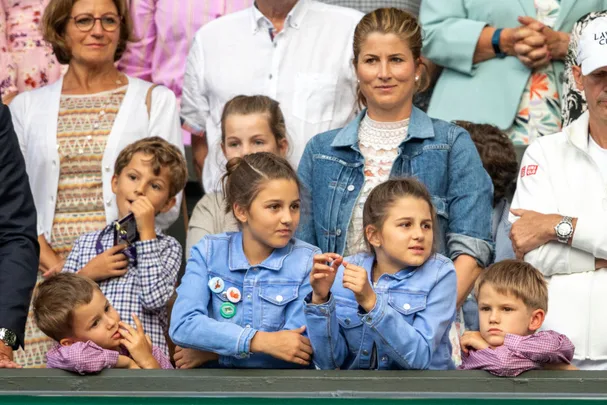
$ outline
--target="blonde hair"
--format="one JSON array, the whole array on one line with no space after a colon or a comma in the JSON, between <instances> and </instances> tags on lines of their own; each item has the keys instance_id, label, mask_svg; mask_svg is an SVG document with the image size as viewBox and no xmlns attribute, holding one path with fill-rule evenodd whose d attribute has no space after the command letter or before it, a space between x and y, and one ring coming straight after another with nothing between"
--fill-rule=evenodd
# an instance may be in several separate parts
<instances>
[{"instance_id":1,"label":"blonde hair","mask_svg":"<svg viewBox=\"0 0 607 405\"><path fill-rule=\"evenodd\" d=\"M395 8L379 8L363 16L355 29L353 41L353 63L355 68L357 66L362 46L369 36L374 33L387 34L394 34L407 44L411 51L416 64L420 64L425 67L424 63L421 60L422 38L422 30L416 18L409 13L401 9ZM429 79L424 69L422 71L418 86L417 91L423 91L429 87ZM360 86L357 86L357 95L359 104L363 106L367 105L366 99L360 90Z\"/></svg>"},{"instance_id":2,"label":"blonde hair","mask_svg":"<svg viewBox=\"0 0 607 405\"><path fill-rule=\"evenodd\" d=\"M548 308L548 299L547 284L542 273L530 264L519 260L505 260L496 263L485 269L477 279L475 285L475 297L478 301L479 292L483 285L490 284L499 294L510 294L523 301L527 308L531 310L541 309L547 312Z\"/></svg>"},{"instance_id":3,"label":"blonde hair","mask_svg":"<svg viewBox=\"0 0 607 405\"><path fill-rule=\"evenodd\" d=\"M136 153L141 153L152 156L151 163L153 173L158 176L162 167L166 167L168 169L171 182L169 186L169 198L173 197L185 187L187 179L187 164L183 153L175 146L164 139L159 137L148 137L135 142L125 147L119 154L116 160L114 170L114 175L119 176L124 168L129 164Z\"/></svg>"},{"instance_id":4,"label":"blonde hair","mask_svg":"<svg viewBox=\"0 0 607 405\"><path fill-rule=\"evenodd\" d=\"M44 40L51 45L59 63L64 64L68 64L72 57L71 52L66 42L65 37L66 27L69 20L73 7L77 0L51 0L45 9L42 20L41 26L41 30ZM114 57L114 61L118 61L126 50L127 43L137 40L133 35L133 23L128 8L126 0L112 0L121 19L120 29L120 36L117 48Z\"/></svg>"},{"instance_id":5,"label":"blonde hair","mask_svg":"<svg viewBox=\"0 0 607 405\"><path fill-rule=\"evenodd\" d=\"M70 273L60 273L48 279L38 285L35 290L32 304L35 323L42 332L57 341L72 335L73 331L73 312L79 306L89 304L92 300L95 289L100 290L98 285L93 281L85 277Z\"/></svg>"}]
</instances>

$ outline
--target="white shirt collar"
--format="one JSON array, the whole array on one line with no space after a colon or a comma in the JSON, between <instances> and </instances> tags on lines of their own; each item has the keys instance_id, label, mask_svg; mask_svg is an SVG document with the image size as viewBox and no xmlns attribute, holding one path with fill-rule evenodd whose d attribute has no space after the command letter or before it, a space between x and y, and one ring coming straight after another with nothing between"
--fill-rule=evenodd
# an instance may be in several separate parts
<instances>
[{"instance_id":1,"label":"white shirt collar","mask_svg":"<svg viewBox=\"0 0 607 405\"><path fill-rule=\"evenodd\" d=\"M305 15L309 6L309 0L299 0L287 16L285 23L285 27L288 26L298 29L300 28ZM261 29L269 29L273 27L269 19L259 11L255 4L251 7L252 13L252 32L255 33Z\"/></svg>"}]
</instances>

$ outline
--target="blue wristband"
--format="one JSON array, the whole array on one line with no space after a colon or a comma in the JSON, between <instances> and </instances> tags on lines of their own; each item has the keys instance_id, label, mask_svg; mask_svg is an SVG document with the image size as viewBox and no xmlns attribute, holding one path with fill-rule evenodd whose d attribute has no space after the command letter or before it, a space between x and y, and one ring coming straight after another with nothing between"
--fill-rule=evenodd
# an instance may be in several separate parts
<instances>
[{"instance_id":1,"label":"blue wristband","mask_svg":"<svg viewBox=\"0 0 607 405\"><path fill-rule=\"evenodd\" d=\"M502 52L502 51L499 45L500 36L503 28L499 28L494 31L492 38L492 43L493 49L497 58L503 58L507 56L507 54Z\"/></svg>"}]
</instances>

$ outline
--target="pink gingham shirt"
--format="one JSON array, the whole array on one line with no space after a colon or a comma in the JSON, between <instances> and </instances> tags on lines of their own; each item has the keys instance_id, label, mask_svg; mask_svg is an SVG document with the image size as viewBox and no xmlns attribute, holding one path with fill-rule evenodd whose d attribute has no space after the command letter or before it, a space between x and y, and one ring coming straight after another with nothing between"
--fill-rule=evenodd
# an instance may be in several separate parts
<instances>
[{"instance_id":1,"label":"pink gingham shirt","mask_svg":"<svg viewBox=\"0 0 607 405\"><path fill-rule=\"evenodd\" d=\"M52 348L47 353L47 368L56 368L79 373L81 375L99 372L106 368L114 368L117 364L119 355L125 355L130 357L129 352L123 348L119 351L104 349L90 341L85 342L77 342L69 346L63 346L59 344ZM152 354L159 364L162 369L174 369L168 357L157 347L153 345Z\"/></svg>"},{"instance_id":2,"label":"pink gingham shirt","mask_svg":"<svg viewBox=\"0 0 607 405\"><path fill-rule=\"evenodd\" d=\"M253 4L252 0L130 0L130 13L134 23L134 35L141 40L129 44L119 63L119 68L128 75L166 86L173 91L179 100L181 95L187 55L197 30L207 23L226 14L249 7Z\"/></svg>"},{"instance_id":3,"label":"pink gingham shirt","mask_svg":"<svg viewBox=\"0 0 607 405\"><path fill-rule=\"evenodd\" d=\"M469 355L463 357L460 369L467 370L479 369L488 371L494 375L510 377L516 376L528 370L541 368L544 364L570 363L574 353L574 347L572 343L566 336L553 331L543 331L527 336L507 334L504 340L504 344L494 349L490 348L478 351L470 350Z\"/></svg>"}]
</instances>

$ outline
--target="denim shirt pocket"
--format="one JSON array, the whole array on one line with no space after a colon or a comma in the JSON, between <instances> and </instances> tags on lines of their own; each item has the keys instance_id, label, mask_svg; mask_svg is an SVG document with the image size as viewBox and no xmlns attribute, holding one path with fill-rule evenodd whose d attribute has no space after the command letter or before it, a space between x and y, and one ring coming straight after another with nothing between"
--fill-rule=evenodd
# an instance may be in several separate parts
<instances>
[{"instance_id":1,"label":"denim shirt pocket","mask_svg":"<svg viewBox=\"0 0 607 405\"><path fill-rule=\"evenodd\" d=\"M389 293L388 304L397 311L403 315L404 315L408 323L412 323L416 313L425 309L427 305L427 293L421 292L414 292L398 290L390 290Z\"/></svg>"},{"instance_id":2,"label":"denim shirt pocket","mask_svg":"<svg viewBox=\"0 0 607 405\"><path fill-rule=\"evenodd\" d=\"M345 336L348 347L352 353L357 353L361 346L363 330L363 323L358 311L358 305L349 301L341 300L336 300L337 320Z\"/></svg>"},{"instance_id":3,"label":"denim shirt pocket","mask_svg":"<svg viewBox=\"0 0 607 405\"><path fill-rule=\"evenodd\" d=\"M264 331L278 331L285 325L285 317L286 305L298 298L298 291L300 284L299 282L279 282L277 283L267 284L261 285L259 295L261 299L261 329Z\"/></svg>"},{"instance_id":4,"label":"denim shirt pocket","mask_svg":"<svg viewBox=\"0 0 607 405\"><path fill-rule=\"evenodd\" d=\"M433 195L431 197L432 203L436 211L438 224L437 224L439 232L438 239L438 250L442 253L446 253L446 246L444 246L449 227L449 215L448 208L447 199Z\"/></svg>"}]
</instances>

